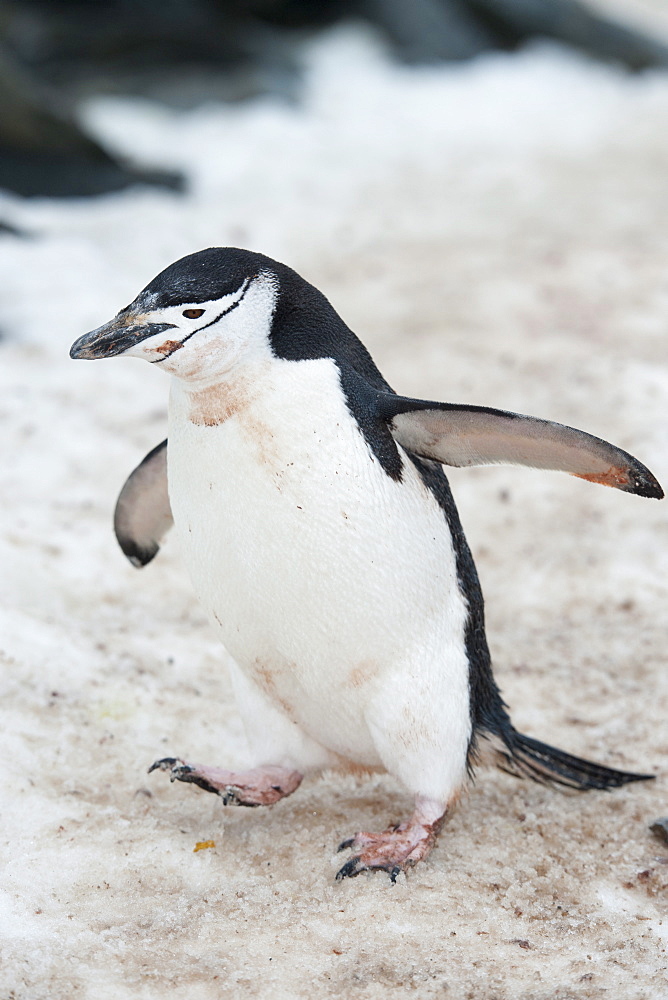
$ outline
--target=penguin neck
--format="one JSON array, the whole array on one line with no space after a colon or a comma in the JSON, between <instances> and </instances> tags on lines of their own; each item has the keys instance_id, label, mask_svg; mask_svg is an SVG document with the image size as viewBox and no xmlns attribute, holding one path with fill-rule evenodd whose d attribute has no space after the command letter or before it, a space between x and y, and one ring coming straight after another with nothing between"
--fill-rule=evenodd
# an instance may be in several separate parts
<instances>
[{"instance_id":1,"label":"penguin neck","mask_svg":"<svg viewBox=\"0 0 668 1000\"><path fill-rule=\"evenodd\" d=\"M322 293L305 281L301 281L298 296L279 295L268 340L274 355L278 358L292 361L329 358L341 369L346 367L351 368L372 386L381 391L392 391L364 345L345 323Z\"/></svg>"},{"instance_id":2,"label":"penguin neck","mask_svg":"<svg viewBox=\"0 0 668 1000\"><path fill-rule=\"evenodd\" d=\"M187 379L176 377L172 379L170 406L175 403L191 424L208 427L220 425L231 417L244 411L265 391L271 378L272 358L259 356L243 366L239 365L226 371L211 373L205 377Z\"/></svg>"}]
</instances>

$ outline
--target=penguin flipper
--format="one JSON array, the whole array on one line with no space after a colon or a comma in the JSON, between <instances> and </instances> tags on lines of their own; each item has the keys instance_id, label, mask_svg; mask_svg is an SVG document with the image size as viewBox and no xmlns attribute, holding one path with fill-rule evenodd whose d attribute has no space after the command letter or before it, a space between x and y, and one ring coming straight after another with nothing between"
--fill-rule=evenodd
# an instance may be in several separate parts
<instances>
[{"instance_id":1,"label":"penguin flipper","mask_svg":"<svg viewBox=\"0 0 668 1000\"><path fill-rule=\"evenodd\" d=\"M123 486L117 501L114 514L114 530L121 549L135 567L140 568L152 560L159 550L161 541L173 522L167 487L167 440L164 440L146 456L131 474Z\"/></svg>"},{"instance_id":2,"label":"penguin flipper","mask_svg":"<svg viewBox=\"0 0 668 1000\"><path fill-rule=\"evenodd\" d=\"M483 407L416 400L381 392L377 397L380 414L387 422L395 439L402 447L418 456L455 467L495 464L522 465L540 469L564 471L580 478L642 496L660 499L664 496L662 488L651 472L630 454L597 437L568 426L512 412Z\"/></svg>"}]
</instances>

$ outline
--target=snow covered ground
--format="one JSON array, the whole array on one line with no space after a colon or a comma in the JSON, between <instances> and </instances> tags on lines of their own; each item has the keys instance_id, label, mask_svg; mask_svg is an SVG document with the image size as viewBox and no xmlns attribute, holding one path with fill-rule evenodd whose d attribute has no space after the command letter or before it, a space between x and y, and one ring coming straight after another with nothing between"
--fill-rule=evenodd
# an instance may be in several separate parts
<instances>
[{"instance_id":1,"label":"snow covered ground","mask_svg":"<svg viewBox=\"0 0 668 1000\"><path fill-rule=\"evenodd\" d=\"M580 426L633 452L667 485L668 165L668 76L631 77L551 47L450 68L404 69L389 64L377 40L354 28L324 37L309 50L305 103L295 108L267 99L242 107L207 106L187 113L120 99L91 102L85 115L102 138L138 160L182 168L192 181L187 197L142 189L82 203L0 199L0 215L34 236L0 239L1 501L1 736L5 775L0 796L3 852L0 993L15 1000L259 997L440 997L484 1000L657 999L666 997L668 849L650 835L647 824L668 812L665 778L609 794L567 795L484 770L446 828L432 857L393 887L383 874L335 884L337 843L358 828L380 829L410 807L406 795L389 778L326 774L271 810L225 810L218 799L145 773L152 759L173 753L224 765L242 763L245 749L226 679L225 656L195 603L173 539L141 573L125 562L110 531L114 500L129 470L166 434L166 376L136 362L73 363L69 343L116 312L162 267L185 253L216 243L247 246L288 262L324 291L369 347L389 381L404 394L499 406ZM668 764L665 618L668 566L668 507L554 474L500 468L453 471L451 478L482 577L497 675L520 730L607 764L665 774Z\"/></svg>"}]
</instances>

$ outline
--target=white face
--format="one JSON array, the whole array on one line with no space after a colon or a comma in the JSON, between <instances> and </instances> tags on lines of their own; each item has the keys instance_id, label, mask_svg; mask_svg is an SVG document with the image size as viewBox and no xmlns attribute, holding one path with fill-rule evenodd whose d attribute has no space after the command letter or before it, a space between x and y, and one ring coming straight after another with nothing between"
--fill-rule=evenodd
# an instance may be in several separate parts
<instances>
[{"instance_id":1,"label":"white face","mask_svg":"<svg viewBox=\"0 0 668 1000\"><path fill-rule=\"evenodd\" d=\"M278 288L276 278L268 271L248 279L234 292L214 300L153 308L151 298L143 293L110 323L79 339L71 350L72 357L95 358L117 355L142 358L175 376L190 381L213 381L237 367L270 354L269 337ZM145 336L151 327L158 327L156 334ZM126 339L129 345L122 349Z\"/></svg>"}]
</instances>

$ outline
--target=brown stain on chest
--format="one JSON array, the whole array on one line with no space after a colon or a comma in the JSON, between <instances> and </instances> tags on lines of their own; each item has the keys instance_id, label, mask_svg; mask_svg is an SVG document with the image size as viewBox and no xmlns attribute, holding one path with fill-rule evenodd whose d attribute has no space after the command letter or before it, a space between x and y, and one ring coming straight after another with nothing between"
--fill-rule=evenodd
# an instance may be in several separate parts
<instances>
[{"instance_id":1,"label":"brown stain on chest","mask_svg":"<svg viewBox=\"0 0 668 1000\"><path fill-rule=\"evenodd\" d=\"M254 398L249 381L242 378L238 378L233 382L218 383L190 392L190 410L188 416L192 423L199 426L216 426L222 424L231 417L245 410Z\"/></svg>"},{"instance_id":2,"label":"brown stain on chest","mask_svg":"<svg viewBox=\"0 0 668 1000\"><path fill-rule=\"evenodd\" d=\"M281 466L274 432L267 422L254 413L251 405L257 397L258 391L254 380L238 377L232 382L217 383L189 393L190 405L188 415L190 422L198 426L212 427L221 425L233 417L238 417L243 436L254 451L260 464L277 468Z\"/></svg>"},{"instance_id":3,"label":"brown stain on chest","mask_svg":"<svg viewBox=\"0 0 668 1000\"><path fill-rule=\"evenodd\" d=\"M347 686L354 689L358 689L371 680L377 675L380 669L378 662L372 659L367 659L360 662L353 667L349 673L346 682Z\"/></svg>"},{"instance_id":4,"label":"brown stain on chest","mask_svg":"<svg viewBox=\"0 0 668 1000\"><path fill-rule=\"evenodd\" d=\"M273 703L293 722L297 721L291 707L287 701L278 694L276 685L277 675L284 672L273 667L268 663L258 658L253 661L252 672L252 676L257 684ZM295 666L294 664L287 664L285 669L289 670Z\"/></svg>"},{"instance_id":5,"label":"brown stain on chest","mask_svg":"<svg viewBox=\"0 0 668 1000\"><path fill-rule=\"evenodd\" d=\"M275 441L275 434L266 422L256 417L252 417L248 414L243 417L242 426L244 435L246 439L255 449L258 460L261 464L279 468L281 464Z\"/></svg>"}]
</instances>

